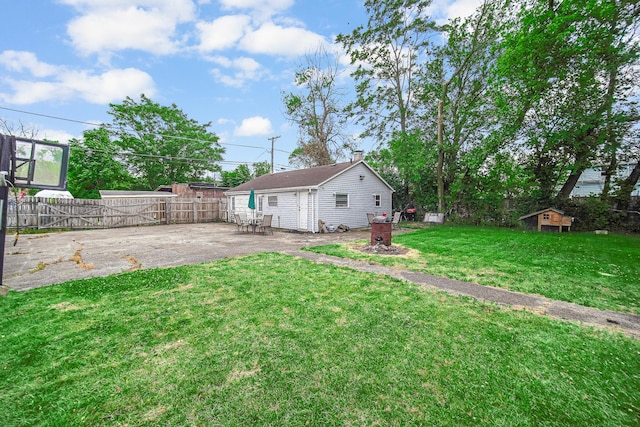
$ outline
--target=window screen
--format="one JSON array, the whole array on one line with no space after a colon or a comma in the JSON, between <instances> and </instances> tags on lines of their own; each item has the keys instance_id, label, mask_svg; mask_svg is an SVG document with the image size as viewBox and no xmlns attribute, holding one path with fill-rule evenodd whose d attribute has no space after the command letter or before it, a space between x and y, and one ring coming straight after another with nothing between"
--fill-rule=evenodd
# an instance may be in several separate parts
<instances>
[{"instance_id":1,"label":"window screen","mask_svg":"<svg viewBox=\"0 0 640 427\"><path fill-rule=\"evenodd\" d=\"M336 201L336 208L345 208L349 206L348 202L349 202L348 198L348 194L343 194L339 193L335 195Z\"/></svg>"}]
</instances>

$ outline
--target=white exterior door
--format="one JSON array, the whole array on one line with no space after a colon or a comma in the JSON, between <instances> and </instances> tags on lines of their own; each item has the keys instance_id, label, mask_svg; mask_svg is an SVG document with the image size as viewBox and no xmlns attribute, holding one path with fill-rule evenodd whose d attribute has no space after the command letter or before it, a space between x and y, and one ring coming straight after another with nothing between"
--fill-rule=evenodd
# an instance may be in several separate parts
<instances>
[{"instance_id":1,"label":"white exterior door","mask_svg":"<svg viewBox=\"0 0 640 427\"><path fill-rule=\"evenodd\" d=\"M308 201L309 197L308 192L298 192L298 217L297 221L299 230L308 230Z\"/></svg>"}]
</instances>

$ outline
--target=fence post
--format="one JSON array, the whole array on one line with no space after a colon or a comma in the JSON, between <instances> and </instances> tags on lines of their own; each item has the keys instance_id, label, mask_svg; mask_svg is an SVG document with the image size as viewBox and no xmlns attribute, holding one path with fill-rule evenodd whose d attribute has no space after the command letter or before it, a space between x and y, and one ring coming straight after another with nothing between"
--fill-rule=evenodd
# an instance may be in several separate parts
<instances>
[{"instance_id":1,"label":"fence post","mask_svg":"<svg viewBox=\"0 0 640 427\"><path fill-rule=\"evenodd\" d=\"M41 229L42 228L41 219L41 212L42 208L41 207L42 203L39 201L38 201L36 206L37 218L37 229Z\"/></svg>"}]
</instances>

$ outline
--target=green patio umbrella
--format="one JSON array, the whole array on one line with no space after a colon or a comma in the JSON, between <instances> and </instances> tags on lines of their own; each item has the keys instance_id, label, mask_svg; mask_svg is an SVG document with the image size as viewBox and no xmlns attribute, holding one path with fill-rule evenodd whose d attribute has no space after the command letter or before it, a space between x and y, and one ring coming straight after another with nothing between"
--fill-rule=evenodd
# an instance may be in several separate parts
<instances>
[{"instance_id":1,"label":"green patio umbrella","mask_svg":"<svg viewBox=\"0 0 640 427\"><path fill-rule=\"evenodd\" d=\"M252 211L252 218L254 218L255 202L255 197L254 190L255 189L251 188L248 202L248 206Z\"/></svg>"}]
</instances>

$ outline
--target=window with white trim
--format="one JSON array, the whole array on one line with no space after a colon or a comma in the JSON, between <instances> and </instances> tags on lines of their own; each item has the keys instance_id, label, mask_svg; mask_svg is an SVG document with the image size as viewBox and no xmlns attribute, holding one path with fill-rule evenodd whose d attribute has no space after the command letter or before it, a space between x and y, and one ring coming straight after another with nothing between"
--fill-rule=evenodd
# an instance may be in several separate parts
<instances>
[{"instance_id":1,"label":"window with white trim","mask_svg":"<svg viewBox=\"0 0 640 427\"><path fill-rule=\"evenodd\" d=\"M277 207L278 205L278 201L277 196L268 196L268 206L271 207Z\"/></svg>"},{"instance_id":2,"label":"window with white trim","mask_svg":"<svg viewBox=\"0 0 640 427\"><path fill-rule=\"evenodd\" d=\"M381 195L379 194L375 194L373 195L374 199L374 206L377 207L381 207Z\"/></svg>"},{"instance_id":3,"label":"window with white trim","mask_svg":"<svg viewBox=\"0 0 640 427\"><path fill-rule=\"evenodd\" d=\"M349 199L348 194L344 193L336 193L335 198L335 207L338 208L348 208L349 206Z\"/></svg>"}]
</instances>

